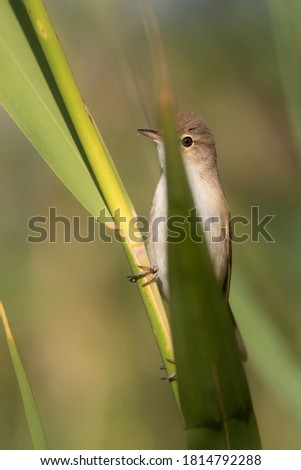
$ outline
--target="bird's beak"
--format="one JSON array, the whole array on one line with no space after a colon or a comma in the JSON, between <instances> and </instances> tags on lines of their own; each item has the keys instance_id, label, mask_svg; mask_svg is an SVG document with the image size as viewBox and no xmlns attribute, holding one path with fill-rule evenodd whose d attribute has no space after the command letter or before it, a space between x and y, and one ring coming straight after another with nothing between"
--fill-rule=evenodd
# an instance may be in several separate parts
<instances>
[{"instance_id":1,"label":"bird's beak","mask_svg":"<svg viewBox=\"0 0 301 470\"><path fill-rule=\"evenodd\" d=\"M162 140L162 138L158 130L148 129L139 129L137 130L138 134L139 134L143 135L152 139L153 141L158 142Z\"/></svg>"}]
</instances>

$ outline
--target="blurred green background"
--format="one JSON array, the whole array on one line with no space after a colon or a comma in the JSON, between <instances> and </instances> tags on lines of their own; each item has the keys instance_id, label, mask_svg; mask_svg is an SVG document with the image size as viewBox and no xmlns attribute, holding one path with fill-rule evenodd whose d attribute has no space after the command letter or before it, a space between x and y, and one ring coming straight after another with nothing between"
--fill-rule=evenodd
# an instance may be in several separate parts
<instances>
[{"instance_id":1,"label":"blurred green background","mask_svg":"<svg viewBox=\"0 0 301 470\"><path fill-rule=\"evenodd\" d=\"M64 243L62 226L58 227L58 243L28 244L28 220L35 215L48 216L49 207L56 207L58 214L70 217L80 215L82 236L86 233L86 213L58 180L4 111L0 109L1 156L0 161L0 295L5 305L16 341L35 395L52 449L162 449L185 448L185 435L168 383L160 381L160 359L137 288L127 282L126 277L130 272L122 247L117 243ZM157 15L168 57L178 109L200 112L215 135L221 176L233 215L249 216L251 206L260 206L260 215L276 215L268 228L276 243L246 243L233 245L233 277L231 297L234 305L250 307L240 287L242 275L269 322L287 344L292 358L299 364L301 356L300 275L300 153L291 120L291 114L276 52L277 28L273 32L270 1L176 0L152 1ZM156 126L155 99L151 59L137 1L81 0L50 0L45 3L87 105L104 138L138 213L147 216L159 172L154 145L136 134L137 127ZM258 325L255 316L254 325L243 331L250 356L246 366L264 449L301 449L300 410L294 410L269 382L252 357ZM0 333L0 449L18 449L32 447L17 385L2 329ZM275 369L274 351L270 349L264 359ZM236 312L238 323L243 322L244 308Z\"/></svg>"}]
</instances>

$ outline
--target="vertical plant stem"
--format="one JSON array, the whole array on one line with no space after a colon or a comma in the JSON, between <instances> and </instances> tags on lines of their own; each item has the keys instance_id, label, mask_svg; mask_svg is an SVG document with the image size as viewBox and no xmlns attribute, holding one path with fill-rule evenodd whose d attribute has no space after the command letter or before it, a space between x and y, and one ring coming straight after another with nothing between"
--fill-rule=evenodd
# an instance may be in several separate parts
<instances>
[{"instance_id":1,"label":"vertical plant stem","mask_svg":"<svg viewBox=\"0 0 301 470\"><path fill-rule=\"evenodd\" d=\"M115 222L120 238L124 240L123 245L134 274L140 273L139 265L149 266L149 262L146 250L141 236L140 241L133 241L130 230L130 220L137 216L120 179L106 147L86 109L70 68L67 62L47 13L41 0L22 0L52 72L55 80L93 172L98 183L104 200ZM173 357L173 349L169 324L162 300L155 282L145 287L141 285L146 281L142 280L137 282L157 342L162 359L168 374L173 374L175 370L175 365L167 361ZM177 403L178 399L177 385L175 381L171 384ZM137 239L138 230L135 230L135 238Z\"/></svg>"},{"instance_id":2,"label":"vertical plant stem","mask_svg":"<svg viewBox=\"0 0 301 470\"><path fill-rule=\"evenodd\" d=\"M28 380L12 334L10 328L6 314L2 303L0 300L0 316L2 320L6 336L8 346L11 358L15 371L16 376L19 386L27 420L35 450L47 450L48 446L46 437L38 411L30 385Z\"/></svg>"}]
</instances>

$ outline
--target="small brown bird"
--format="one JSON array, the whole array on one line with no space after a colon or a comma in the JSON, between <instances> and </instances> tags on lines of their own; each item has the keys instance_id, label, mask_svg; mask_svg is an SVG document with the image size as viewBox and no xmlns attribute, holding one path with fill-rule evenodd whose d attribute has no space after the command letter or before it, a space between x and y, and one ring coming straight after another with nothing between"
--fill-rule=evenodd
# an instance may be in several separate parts
<instances>
[{"instance_id":1,"label":"small brown bird","mask_svg":"<svg viewBox=\"0 0 301 470\"><path fill-rule=\"evenodd\" d=\"M182 156L187 177L198 216L202 217L202 224L205 238L213 264L216 277L221 285L233 324L235 334L242 357L245 361L247 356L245 347L228 302L231 274L232 254L231 250L230 227L229 223L230 215L227 201L222 188L217 167L217 161L214 137L202 119L197 113L187 112L179 112L176 117ZM167 182L165 168L165 156L163 135L158 130L148 129L138 129L138 133L150 137L157 145L159 162L162 170L162 175L157 186L152 203L149 220L150 231L147 248L152 265L158 267L157 281L160 291L167 301L169 296L167 245L166 239L167 235L168 202L167 197ZM163 223L154 223L160 219L166 221Z\"/></svg>"}]
</instances>

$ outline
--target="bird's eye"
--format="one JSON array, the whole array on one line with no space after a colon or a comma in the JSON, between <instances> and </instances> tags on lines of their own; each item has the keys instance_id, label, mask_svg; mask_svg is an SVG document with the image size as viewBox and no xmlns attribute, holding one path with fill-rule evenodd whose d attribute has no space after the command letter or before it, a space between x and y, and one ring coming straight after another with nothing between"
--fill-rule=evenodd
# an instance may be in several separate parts
<instances>
[{"instance_id":1,"label":"bird's eye","mask_svg":"<svg viewBox=\"0 0 301 470\"><path fill-rule=\"evenodd\" d=\"M193 139L189 136L185 136L182 140L182 143L184 147L190 147L193 143Z\"/></svg>"}]
</instances>

